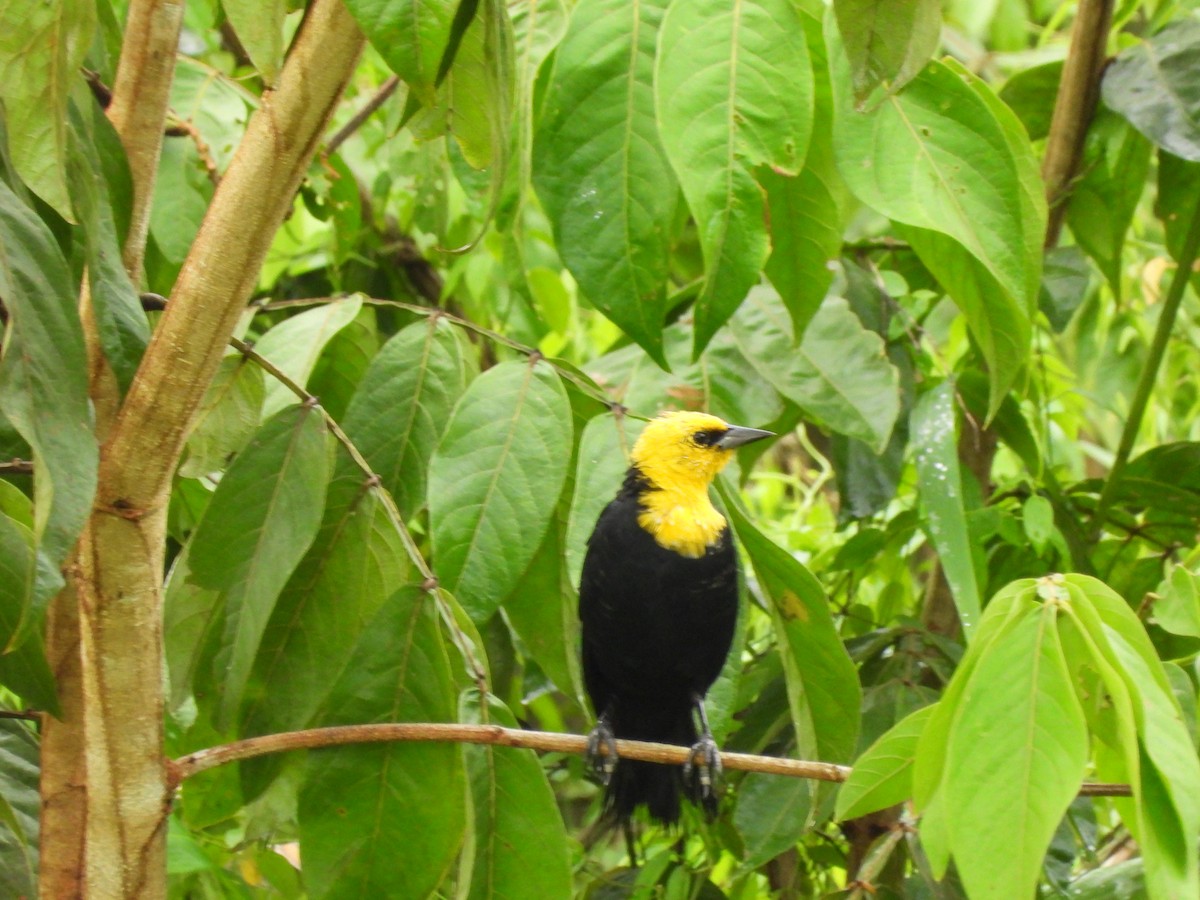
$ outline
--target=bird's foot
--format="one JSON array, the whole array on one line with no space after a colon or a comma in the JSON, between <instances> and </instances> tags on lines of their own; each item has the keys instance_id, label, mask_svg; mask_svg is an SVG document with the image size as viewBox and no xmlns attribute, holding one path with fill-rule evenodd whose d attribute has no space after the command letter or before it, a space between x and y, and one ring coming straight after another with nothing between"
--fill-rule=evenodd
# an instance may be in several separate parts
<instances>
[{"instance_id":1,"label":"bird's foot","mask_svg":"<svg viewBox=\"0 0 1200 900\"><path fill-rule=\"evenodd\" d=\"M683 774L686 783L693 784L699 800L711 800L716 798L715 786L719 784L722 768L719 749L711 734L707 730L691 748L688 761L684 766Z\"/></svg>"},{"instance_id":2,"label":"bird's foot","mask_svg":"<svg viewBox=\"0 0 1200 900\"><path fill-rule=\"evenodd\" d=\"M601 784L607 786L617 765L618 758L615 736L606 716L602 715L598 719L596 724L588 735L586 751L586 760Z\"/></svg>"}]
</instances>

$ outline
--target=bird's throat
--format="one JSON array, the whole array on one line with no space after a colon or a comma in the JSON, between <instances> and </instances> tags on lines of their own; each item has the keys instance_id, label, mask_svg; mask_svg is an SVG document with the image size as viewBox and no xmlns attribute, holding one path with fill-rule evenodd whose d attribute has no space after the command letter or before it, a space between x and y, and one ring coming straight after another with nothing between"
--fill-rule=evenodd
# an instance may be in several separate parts
<instances>
[{"instance_id":1,"label":"bird's throat","mask_svg":"<svg viewBox=\"0 0 1200 900\"><path fill-rule=\"evenodd\" d=\"M672 491L653 488L644 491L638 496L641 507L638 518L639 525L651 535L660 546L689 558L701 558L712 547L718 544L726 527L726 520L712 505L706 488L700 491Z\"/></svg>"}]
</instances>

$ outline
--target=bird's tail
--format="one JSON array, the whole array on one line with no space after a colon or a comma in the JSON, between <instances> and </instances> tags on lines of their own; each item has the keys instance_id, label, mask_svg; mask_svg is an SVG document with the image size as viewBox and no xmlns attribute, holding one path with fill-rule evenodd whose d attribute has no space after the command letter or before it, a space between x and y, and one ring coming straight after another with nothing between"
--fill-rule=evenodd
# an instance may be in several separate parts
<instances>
[{"instance_id":1,"label":"bird's tail","mask_svg":"<svg viewBox=\"0 0 1200 900\"><path fill-rule=\"evenodd\" d=\"M716 815L716 801L710 792L703 792L695 768L687 780L681 766L626 759L619 759L605 794L605 810L608 817L618 822L628 820L638 805L645 804L652 818L666 825L673 825L679 820L683 795L702 807L710 818ZM612 717L613 733L619 738L665 743L692 747L699 737L693 718L691 702L667 705L660 701L644 705L630 703L622 697L623 701Z\"/></svg>"}]
</instances>

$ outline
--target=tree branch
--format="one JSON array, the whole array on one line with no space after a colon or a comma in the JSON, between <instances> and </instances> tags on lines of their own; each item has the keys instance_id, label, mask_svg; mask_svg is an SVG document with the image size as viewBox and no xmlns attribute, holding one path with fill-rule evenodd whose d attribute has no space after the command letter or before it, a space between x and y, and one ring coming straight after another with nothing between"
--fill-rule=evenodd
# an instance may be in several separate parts
<instances>
[{"instance_id":1,"label":"tree branch","mask_svg":"<svg viewBox=\"0 0 1200 900\"><path fill-rule=\"evenodd\" d=\"M1066 196L1078 169L1088 128L1093 118L1099 98L1100 78L1104 67L1108 34L1112 20L1113 0L1081 0L1071 36L1069 50L1064 65L1048 137L1042 168L1049 214L1044 246L1049 248L1057 245L1066 208Z\"/></svg>"},{"instance_id":2,"label":"tree branch","mask_svg":"<svg viewBox=\"0 0 1200 900\"><path fill-rule=\"evenodd\" d=\"M256 737L204 749L168 762L171 781L175 786L198 773L229 763L274 753L367 743L412 741L421 742L453 742L505 746L549 752L586 753L588 738L580 735L533 731L490 725L443 723L381 723L319 728ZM844 782L851 772L850 767L829 763L722 751L720 758L723 767L732 770L812 779L837 783ZM667 764L684 765L692 756L692 750L683 746L619 739L616 743L618 757ZM1079 796L1130 796L1129 785L1104 783L1083 783Z\"/></svg>"},{"instance_id":3,"label":"tree branch","mask_svg":"<svg viewBox=\"0 0 1200 900\"><path fill-rule=\"evenodd\" d=\"M398 87L400 80L398 76L393 75L386 80L360 110L353 115L329 140L324 151L326 155L331 154L386 102Z\"/></svg>"}]
</instances>

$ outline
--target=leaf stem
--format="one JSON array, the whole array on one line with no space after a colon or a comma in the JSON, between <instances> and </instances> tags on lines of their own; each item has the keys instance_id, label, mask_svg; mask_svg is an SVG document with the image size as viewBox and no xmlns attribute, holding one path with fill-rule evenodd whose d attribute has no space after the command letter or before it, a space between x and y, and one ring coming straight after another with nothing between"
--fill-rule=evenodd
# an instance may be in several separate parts
<instances>
[{"instance_id":1,"label":"leaf stem","mask_svg":"<svg viewBox=\"0 0 1200 900\"><path fill-rule=\"evenodd\" d=\"M1200 202L1197 202L1159 317L1155 333L1139 378L1112 466L1107 477L1090 524L1093 539L1097 539L1111 507L1138 434L1166 349L1200 246Z\"/></svg>"}]
</instances>

